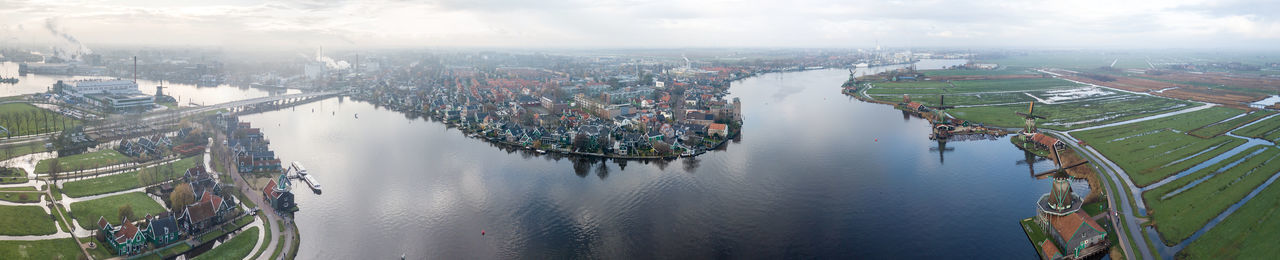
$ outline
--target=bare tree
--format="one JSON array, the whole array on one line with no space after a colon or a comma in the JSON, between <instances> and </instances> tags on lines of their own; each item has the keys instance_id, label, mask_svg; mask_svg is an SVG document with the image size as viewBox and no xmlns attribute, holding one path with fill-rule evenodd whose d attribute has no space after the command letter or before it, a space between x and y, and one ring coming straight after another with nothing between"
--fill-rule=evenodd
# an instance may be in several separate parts
<instances>
[{"instance_id":1,"label":"bare tree","mask_svg":"<svg viewBox=\"0 0 1280 260\"><path fill-rule=\"evenodd\" d=\"M62 167L60 164L59 158L55 157L50 159L49 160L49 164L48 171L49 177L51 182L56 185L59 175L60 171L62 171Z\"/></svg>"}]
</instances>

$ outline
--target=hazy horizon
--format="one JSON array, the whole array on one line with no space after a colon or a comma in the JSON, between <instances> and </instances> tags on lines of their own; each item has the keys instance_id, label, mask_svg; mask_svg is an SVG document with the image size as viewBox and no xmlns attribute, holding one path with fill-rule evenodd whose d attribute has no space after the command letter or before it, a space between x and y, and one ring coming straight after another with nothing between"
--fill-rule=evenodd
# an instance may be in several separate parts
<instances>
[{"instance_id":1,"label":"hazy horizon","mask_svg":"<svg viewBox=\"0 0 1280 260\"><path fill-rule=\"evenodd\" d=\"M5 46L59 46L64 49L91 49L97 46L153 46L276 49L325 47L332 50L375 48L578 48L601 49L731 48L899 48L1029 48L1074 49L1083 48L1152 49L1276 50L1273 43L1280 39L1280 3L1257 1L1140 1L1135 3L1108 1L1000 1L762 1L424 1L274 1L266 4L253 1L46 1L0 0L0 42Z\"/></svg>"}]
</instances>

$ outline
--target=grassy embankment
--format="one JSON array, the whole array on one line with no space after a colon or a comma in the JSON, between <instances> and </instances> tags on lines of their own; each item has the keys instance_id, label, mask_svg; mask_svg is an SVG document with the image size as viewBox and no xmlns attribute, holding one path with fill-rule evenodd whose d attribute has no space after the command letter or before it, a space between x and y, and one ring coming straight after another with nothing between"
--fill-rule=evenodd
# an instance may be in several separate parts
<instances>
[{"instance_id":1,"label":"grassy embankment","mask_svg":"<svg viewBox=\"0 0 1280 260\"><path fill-rule=\"evenodd\" d=\"M1137 186L1144 187L1201 163L1244 143L1246 141L1226 136L1222 136L1206 139L1185 134L1186 131L1217 122L1244 112L1230 108L1215 107L1198 111L1140 122L1080 132L1072 135L1086 142L1122 168Z\"/></svg>"},{"instance_id":2,"label":"grassy embankment","mask_svg":"<svg viewBox=\"0 0 1280 260\"><path fill-rule=\"evenodd\" d=\"M1273 183L1234 212L1213 228L1205 233L1177 254L1177 258L1194 259L1268 259L1280 254L1280 247L1272 246L1273 241L1280 241L1280 221L1280 186Z\"/></svg>"},{"instance_id":3,"label":"grassy embankment","mask_svg":"<svg viewBox=\"0 0 1280 260\"><path fill-rule=\"evenodd\" d=\"M211 250L206 252L194 259L242 259L249 254L258 241L259 231L259 227L251 227L233 238L224 242Z\"/></svg>"},{"instance_id":4,"label":"grassy embankment","mask_svg":"<svg viewBox=\"0 0 1280 260\"><path fill-rule=\"evenodd\" d=\"M71 197L80 197L127 190L154 184L182 177L187 169L195 166L202 160L202 156L193 156L179 160L168 165L162 165L146 168L141 171L134 171L106 176L67 182L63 184L62 192Z\"/></svg>"},{"instance_id":5,"label":"grassy embankment","mask_svg":"<svg viewBox=\"0 0 1280 260\"><path fill-rule=\"evenodd\" d=\"M58 162L63 172L79 169L89 169L117 164L127 162L130 158L112 149L106 149L97 151L58 158ZM37 173L48 173L52 164L52 159L46 159L38 162L35 168Z\"/></svg>"},{"instance_id":6,"label":"grassy embankment","mask_svg":"<svg viewBox=\"0 0 1280 260\"><path fill-rule=\"evenodd\" d=\"M1266 146L1255 146L1218 163L1143 193L1143 197L1155 224L1165 244L1172 245L1178 243L1187 238L1233 204L1239 201L1273 175L1280 171L1280 149Z\"/></svg>"},{"instance_id":7,"label":"grassy embankment","mask_svg":"<svg viewBox=\"0 0 1280 260\"><path fill-rule=\"evenodd\" d=\"M93 230L98 229L97 222L100 217L105 217L111 225L119 225L121 220L119 212L119 208L124 205L130 205L136 218L140 218L148 214L154 215L166 211L164 207L152 199L142 192L135 192L131 193L122 194L81 202L76 202L71 204L71 211L82 228Z\"/></svg>"},{"instance_id":8,"label":"grassy embankment","mask_svg":"<svg viewBox=\"0 0 1280 260\"><path fill-rule=\"evenodd\" d=\"M0 126L3 126L11 132L10 136L15 136L37 134L62 131L64 122L67 127L79 125L80 121L66 117L56 112L40 108L30 104L22 103L10 103L8 104L0 104L0 122Z\"/></svg>"}]
</instances>

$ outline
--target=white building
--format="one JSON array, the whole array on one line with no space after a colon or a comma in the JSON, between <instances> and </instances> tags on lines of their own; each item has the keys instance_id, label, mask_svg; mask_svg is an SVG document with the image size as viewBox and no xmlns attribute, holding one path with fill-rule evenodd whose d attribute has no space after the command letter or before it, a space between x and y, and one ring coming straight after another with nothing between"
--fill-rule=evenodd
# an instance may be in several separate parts
<instances>
[{"instance_id":1,"label":"white building","mask_svg":"<svg viewBox=\"0 0 1280 260\"><path fill-rule=\"evenodd\" d=\"M64 84L63 92L78 97L83 97L86 95L124 95L141 94L142 92L138 90L138 86L135 82L128 80L117 79L113 80L84 80L74 81L70 84Z\"/></svg>"}]
</instances>

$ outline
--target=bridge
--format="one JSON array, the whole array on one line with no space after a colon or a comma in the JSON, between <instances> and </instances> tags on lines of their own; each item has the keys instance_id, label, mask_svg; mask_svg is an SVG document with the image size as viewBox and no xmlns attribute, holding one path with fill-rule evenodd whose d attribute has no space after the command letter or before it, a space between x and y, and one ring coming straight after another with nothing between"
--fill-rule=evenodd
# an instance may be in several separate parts
<instances>
[{"instance_id":1,"label":"bridge","mask_svg":"<svg viewBox=\"0 0 1280 260\"><path fill-rule=\"evenodd\" d=\"M262 109L274 109L306 103L346 93L345 91L323 91L261 97L222 103L208 106L154 111L138 115L115 115L105 119L107 123L86 126L83 131L87 134L95 134L99 136L111 136L106 139L118 139L115 137L127 137L135 135L126 132L140 133L147 132L155 126L178 124L183 117L224 109L234 112L244 112L248 109L261 108L255 111L262 111ZM4 140L0 142L4 144L35 142L44 142L52 135L44 134Z\"/></svg>"}]
</instances>

